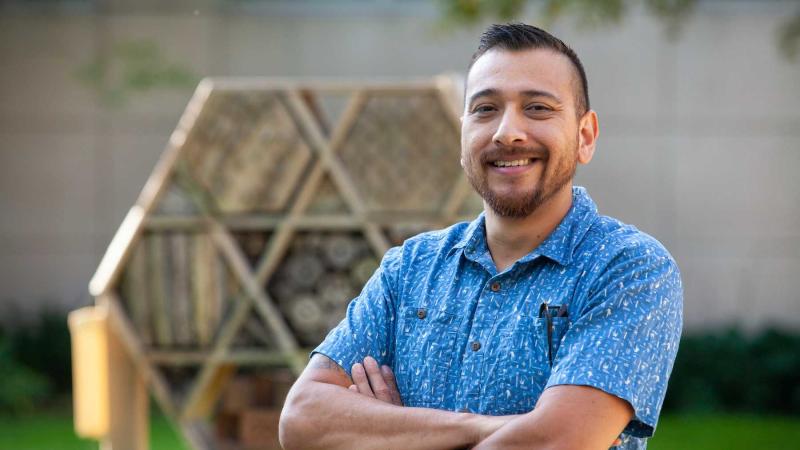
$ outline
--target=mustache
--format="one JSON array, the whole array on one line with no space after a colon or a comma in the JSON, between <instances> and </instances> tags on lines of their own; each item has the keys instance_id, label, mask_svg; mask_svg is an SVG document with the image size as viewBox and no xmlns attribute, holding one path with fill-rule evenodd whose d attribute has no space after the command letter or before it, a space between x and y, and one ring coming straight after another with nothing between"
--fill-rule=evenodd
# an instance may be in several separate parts
<instances>
[{"instance_id":1,"label":"mustache","mask_svg":"<svg viewBox=\"0 0 800 450\"><path fill-rule=\"evenodd\" d=\"M487 163L503 159L523 159L528 158L541 159L545 159L549 158L549 150L544 148L496 146L487 150L481 154L480 161L482 163Z\"/></svg>"}]
</instances>

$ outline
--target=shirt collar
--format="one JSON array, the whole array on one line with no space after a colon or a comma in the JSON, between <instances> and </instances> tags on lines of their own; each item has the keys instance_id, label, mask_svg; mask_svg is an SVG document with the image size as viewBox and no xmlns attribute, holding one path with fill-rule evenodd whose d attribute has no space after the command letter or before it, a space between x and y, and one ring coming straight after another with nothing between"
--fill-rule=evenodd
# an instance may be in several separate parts
<instances>
[{"instance_id":1,"label":"shirt collar","mask_svg":"<svg viewBox=\"0 0 800 450\"><path fill-rule=\"evenodd\" d=\"M471 222L464 232L462 239L455 244L447 254L451 254L458 249L462 249L470 243L479 239L485 239L485 213L481 212L477 218Z\"/></svg>"},{"instance_id":2,"label":"shirt collar","mask_svg":"<svg viewBox=\"0 0 800 450\"><path fill-rule=\"evenodd\" d=\"M524 263L532 260L540 256L544 256L564 266L568 265L572 259L573 252L597 217L597 207L584 187L574 186L572 190L573 198L572 205L565 216L556 228L538 247L517 262ZM466 228L463 238L452 247L449 254L458 249L463 249L469 245L474 248L478 243L485 245L485 216L483 212Z\"/></svg>"},{"instance_id":3,"label":"shirt collar","mask_svg":"<svg viewBox=\"0 0 800 450\"><path fill-rule=\"evenodd\" d=\"M572 259L573 252L597 217L597 206L588 194L585 188L578 186L573 186L573 202L568 212L556 228L534 251L522 258L519 262L525 262L539 255L544 256L564 266L568 265Z\"/></svg>"}]
</instances>

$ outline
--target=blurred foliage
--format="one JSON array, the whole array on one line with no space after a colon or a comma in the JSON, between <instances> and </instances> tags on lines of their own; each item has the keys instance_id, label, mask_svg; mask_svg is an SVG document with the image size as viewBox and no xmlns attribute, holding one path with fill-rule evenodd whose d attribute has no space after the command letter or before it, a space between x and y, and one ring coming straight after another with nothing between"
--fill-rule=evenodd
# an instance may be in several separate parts
<instances>
[{"instance_id":1,"label":"blurred foliage","mask_svg":"<svg viewBox=\"0 0 800 450\"><path fill-rule=\"evenodd\" d=\"M0 380L0 411L15 413L26 413L45 403L55 395L68 394L71 389L71 357L69 333L65 314L44 310L28 321L24 320L13 324L0 327Z\"/></svg>"},{"instance_id":2,"label":"blurred foliage","mask_svg":"<svg viewBox=\"0 0 800 450\"><path fill-rule=\"evenodd\" d=\"M692 15L698 0L507 0L438 0L443 14L443 21L446 26L464 26L473 25L484 19L507 21L519 20L523 16L528 5L538 5L542 24L548 27L561 17L573 17L582 28L591 28L619 24L628 12L633 8L640 5L648 12L659 18L664 25L669 36L674 38L680 34L682 24ZM784 55L791 60L796 60L800 51L800 9L796 14L787 19L778 30L778 46Z\"/></svg>"},{"instance_id":3,"label":"blurred foliage","mask_svg":"<svg viewBox=\"0 0 800 450\"><path fill-rule=\"evenodd\" d=\"M778 36L780 47L783 53L791 59L796 60L800 51L800 12L792 18L784 23L778 31Z\"/></svg>"},{"instance_id":4,"label":"blurred foliage","mask_svg":"<svg viewBox=\"0 0 800 450\"><path fill-rule=\"evenodd\" d=\"M0 385L0 412L14 414L23 414L33 411L37 405L47 398L52 389L48 379L20 362L11 351L10 344L6 338L0 336Z\"/></svg>"},{"instance_id":5,"label":"blurred foliage","mask_svg":"<svg viewBox=\"0 0 800 450\"><path fill-rule=\"evenodd\" d=\"M699 412L711 412L715 411L736 412L800 414L800 335L771 330L749 337L736 330L684 337L681 342L664 405L664 411Z\"/></svg>"},{"instance_id":6,"label":"blurred foliage","mask_svg":"<svg viewBox=\"0 0 800 450\"><path fill-rule=\"evenodd\" d=\"M0 386L0 411L12 414L23 414L33 411L37 405L46 399L51 391L51 385L47 378L26 366L15 358L6 339L0 337Z\"/></svg>"},{"instance_id":7,"label":"blurred foliage","mask_svg":"<svg viewBox=\"0 0 800 450\"><path fill-rule=\"evenodd\" d=\"M132 94L146 92L159 88L176 89L192 88L199 82L199 78L188 69L180 65L168 61L162 54L156 43L150 40L133 40L114 44L107 53L80 67L77 73L78 78L88 87L97 92L103 102L109 106L123 106Z\"/></svg>"},{"instance_id":8,"label":"blurred foliage","mask_svg":"<svg viewBox=\"0 0 800 450\"><path fill-rule=\"evenodd\" d=\"M593 27L620 23L629 9L637 3L642 3L648 11L663 19L669 24L678 24L691 13L697 0L640 0L636 1L624 0L542 0L534 2L527 0L439 0L442 5L445 21L453 24L470 25L486 18L510 21L518 18L523 15L528 4L539 3L542 22L549 24L562 17L573 16L582 27Z\"/></svg>"}]
</instances>

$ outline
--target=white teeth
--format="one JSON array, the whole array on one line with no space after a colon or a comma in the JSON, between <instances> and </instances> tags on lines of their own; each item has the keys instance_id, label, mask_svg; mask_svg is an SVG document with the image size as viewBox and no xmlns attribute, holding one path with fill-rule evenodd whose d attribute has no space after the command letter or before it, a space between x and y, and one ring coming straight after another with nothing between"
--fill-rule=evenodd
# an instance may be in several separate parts
<instances>
[{"instance_id":1,"label":"white teeth","mask_svg":"<svg viewBox=\"0 0 800 450\"><path fill-rule=\"evenodd\" d=\"M493 165L497 167L512 167L517 166L526 165L532 162L532 160L530 159L520 159L522 160L506 161L495 161L494 160Z\"/></svg>"}]
</instances>

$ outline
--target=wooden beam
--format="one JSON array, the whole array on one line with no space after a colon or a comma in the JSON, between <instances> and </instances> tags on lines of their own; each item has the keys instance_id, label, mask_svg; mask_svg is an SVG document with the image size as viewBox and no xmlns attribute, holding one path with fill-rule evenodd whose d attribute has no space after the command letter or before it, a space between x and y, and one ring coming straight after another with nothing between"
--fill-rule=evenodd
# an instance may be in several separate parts
<instances>
[{"instance_id":1,"label":"wooden beam","mask_svg":"<svg viewBox=\"0 0 800 450\"><path fill-rule=\"evenodd\" d=\"M299 91L308 90L325 94L350 93L359 89L367 89L390 93L404 93L412 89L424 90L436 88L436 82L429 77L403 78L393 78L389 77L368 80L360 79L349 79L281 77L221 77L207 79L208 83L216 90L224 91L229 90L292 90Z\"/></svg>"},{"instance_id":2,"label":"wooden beam","mask_svg":"<svg viewBox=\"0 0 800 450\"><path fill-rule=\"evenodd\" d=\"M247 262L230 236L220 224L213 224L211 230L211 235L221 251L226 257L233 271L242 283L245 291L261 315L272 334L278 349L287 355L287 358L293 358L298 349L297 341L283 318L282 314L269 298L250 270ZM290 361L290 367L297 369L297 361Z\"/></svg>"},{"instance_id":3,"label":"wooden beam","mask_svg":"<svg viewBox=\"0 0 800 450\"><path fill-rule=\"evenodd\" d=\"M143 376L144 381L148 384L164 414L174 415L176 411L172 396L165 379L157 369L149 363L146 356L147 352L139 339L134 327L123 310L117 295L110 293L96 299L97 304L108 308L109 312L110 327L114 330L139 371Z\"/></svg>"},{"instance_id":4,"label":"wooden beam","mask_svg":"<svg viewBox=\"0 0 800 450\"><path fill-rule=\"evenodd\" d=\"M211 87L209 83L201 82L196 90L179 122L178 126L171 136L167 145L154 170L148 179L135 204L129 211L111 242L89 284L90 294L96 297L106 294L111 288L118 278L131 249L142 230L144 219L154 207L160 196L166 188L169 177L175 165L187 136L199 115L203 105L211 92Z\"/></svg>"},{"instance_id":5,"label":"wooden beam","mask_svg":"<svg viewBox=\"0 0 800 450\"><path fill-rule=\"evenodd\" d=\"M233 349L218 358L221 363L230 363L236 365L249 365L285 367L287 362L285 354L279 351L265 350L261 348L255 348L251 349ZM194 366L199 365L213 357L211 351L189 351L151 351L147 353L147 360L153 365L176 366ZM308 354L311 349L301 349L297 351L301 354Z\"/></svg>"},{"instance_id":6,"label":"wooden beam","mask_svg":"<svg viewBox=\"0 0 800 450\"><path fill-rule=\"evenodd\" d=\"M209 357L204 363L198 375L190 388L185 401L181 408L179 416L181 422L198 419L205 411L201 407L209 403L207 388L212 384L234 338L251 310L251 302L244 298L239 298L236 302L233 313L222 327Z\"/></svg>"}]
</instances>

